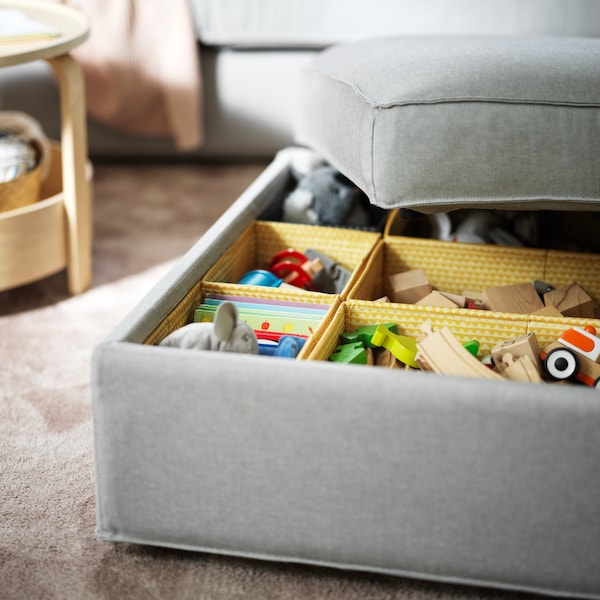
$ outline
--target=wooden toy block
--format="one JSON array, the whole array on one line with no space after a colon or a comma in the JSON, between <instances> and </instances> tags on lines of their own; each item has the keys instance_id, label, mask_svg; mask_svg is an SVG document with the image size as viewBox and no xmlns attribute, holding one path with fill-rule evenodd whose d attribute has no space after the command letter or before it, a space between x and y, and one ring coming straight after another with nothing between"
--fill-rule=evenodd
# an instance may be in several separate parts
<instances>
[{"instance_id":1,"label":"wooden toy block","mask_svg":"<svg viewBox=\"0 0 600 600\"><path fill-rule=\"evenodd\" d=\"M532 283L522 283L510 285L486 288L483 293L483 304L486 309L499 312L529 314L540 309L544 306Z\"/></svg>"},{"instance_id":2,"label":"wooden toy block","mask_svg":"<svg viewBox=\"0 0 600 600\"><path fill-rule=\"evenodd\" d=\"M570 317L595 318L594 304L592 299L583 288L576 283L565 286L563 286L544 294L544 303L548 306L554 306L563 316Z\"/></svg>"},{"instance_id":3,"label":"wooden toy block","mask_svg":"<svg viewBox=\"0 0 600 600\"><path fill-rule=\"evenodd\" d=\"M483 309L483 291L468 290L461 292L465 299L464 306L470 308Z\"/></svg>"},{"instance_id":4,"label":"wooden toy block","mask_svg":"<svg viewBox=\"0 0 600 600\"><path fill-rule=\"evenodd\" d=\"M467 299L464 295L454 294L443 291L439 291L439 293L447 298L453 302L459 307L465 307L467 303Z\"/></svg>"},{"instance_id":5,"label":"wooden toy block","mask_svg":"<svg viewBox=\"0 0 600 600\"><path fill-rule=\"evenodd\" d=\"M472 301L478 303L483 303L483 292L475 290L462 290L462 296L464 296L467 301Z\"/></svg>"},{"instance_id":6,"label":"wooden toy block","mask_svg":"<svg viewBox=\"0 0 600 600\"><path fill-rule=\"evenodd\" d=\"M319 258L315 258L306 262L301 265L302 269L310 276L313 277L319 272L324 269L324 264Z\"/></svg>"},{"instance_id":7,"label":"wooden toy block","mask_svg":"<svg viewBox=\"0 0 600 600\"><path fill-rule=\"evenodd\" d=\"M497 370L502 373L505 367L503 360L504 354L511 354L515 360L523 356L527 356L538 371L541 372L541 363L540 359L541 349L535 333L531 332L500 343L492 349L491 354Z\"/></svg>"},{"instance_id":8,"label":"wooden toy block","mask_svg":"<svg viewBox=\"0 0 600 600\"><path fill-rule=\"evenodd\" d=\"M389 277L389 285L391 292L390 297L393 302L400 303L413 304L429 294L433 290L422 268L407 271L394 274Z\"/></svg>"},{"instance_id":9,"label":"wooden toy block","mask_svg":"<svg viewBox=\"0 0 600 600\"><path fill-rule=\"evenodd\" d=\"M515 381L538 383L542 383L541 371L528 355L524 355L519 357L515 357L509 352L502 355L502 371L505 377L510 380Z\"/></svg>"},{"instance_id":10,"label":"wooden toy block","mask_svg":"<svg viewBox=\"0 0 600 600\"><path fill-rule=\"evenodd\" d=\"M374 354L374 365L386 368L393 369L397 369L401 368L401 366L393 354L388 350L384 348L379 348Z\"/></svg>"},{"instance_id":11,"label":"wooden toy block","mask_svg":"<svg viewBox=\"0 0 600 600\"><path fill-rule=\"evenodd\" d=\"M555 316L563 317L562 313L555 307L551 305L547 305L540 309L531 313L532 315L541 316L550 316L557 317Z\"/></svg>"},{"instance_id":12,"label":"wooden toy block","mask_svg":"<svg viewBox=\"0 0 600 600\"><path fill-rule=\"evenodd\" d=\"M311 284L318 290L321 290L317 284L321 284L323 278L328 276L323 263L319 258L315 258L301 265L302 269L307 273L311 280Z\"/></svg>"},{"instance_id":13,"label":"wooden toy block","mask_svg":"<svg viewBox=\"0 0 600 600\"><path fill-rule=\"evenodd\" d=\"M433 306L453 308L457 308L460 306L454 302L446 296L437 291L433 291L420 300L415 303L416 305L427 306Z\"/></svg>"}]
</instances>

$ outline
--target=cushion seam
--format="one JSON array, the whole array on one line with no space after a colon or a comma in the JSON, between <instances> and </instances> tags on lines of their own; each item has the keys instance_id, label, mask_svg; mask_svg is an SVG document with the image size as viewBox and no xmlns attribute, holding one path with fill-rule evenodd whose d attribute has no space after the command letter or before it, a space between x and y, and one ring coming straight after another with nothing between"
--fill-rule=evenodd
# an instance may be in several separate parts
<instances>
[{"instance_id":1,"label":"cushion seam","mask_svg":"<svg viewBox=\"0 0 600 600\"><path fill-rule=\"evenodd\" d=\"M372 105L380 109L386 109L404 106L425 105L473 103L508 104L539 106L572 107L575 108L600 108L600 103L587 102L565 101L537 100L515 99L496 97L465 97L445 98L425 99L410 99L385 103L377 103L373 102Z\"/></svg>"},{"instance_id":2,"label":"cushion seam","mask_svg":"<svg viewBox=\"0 0 600 600\"><path fill-rule=\"evenodd\" d=\"M594 197L573 196L564 194L566 195L512 195L490 196L476 196L437 197L434 199L409 199L391 204L384 204L382 208L412 208L440 206L467 205L473 205L477 206L481 205L492 206L496 204L530 204L537 203L541 204L552 203L592 205L597 204L600 198Z\"/></svg>"},{"instance_id":3,"label":"cushion seam","mask_svg":"<svg viewBox=\"0 0 600 600\"><path fill-rule=\"evenodd\" d=\"M377 202L378 192L377 188L375 184L375 175L374 171L375 159L374 152L375 154L375 126L377 118L379 111L379 107L374 107L375 109L372 115L371 130L370 157L371 161L370 168L371 188L373 191L373 199L376 204Z\"/></svg>"},{"instance_id":4,"label":"cushion seam","mask_svg":"<svg viewBox=\"0 0 600 600\"><path fill-rule=\"evenodd\" d=\"M498 103L565 107L600 108L600 103L591 101L584 101L580 102L572 100L547 100L512 98L508 98L493 96L471 96L439 97L428 99L411 98L383 103L375 100L362 91L358 85L346 79L336 76L321 68L312 66L314 70L336 82L350 87L358 97L362 98L366 103L375 108L386 109L402 106L424 105L448 103Z\"/></svg>"}]
</instances>

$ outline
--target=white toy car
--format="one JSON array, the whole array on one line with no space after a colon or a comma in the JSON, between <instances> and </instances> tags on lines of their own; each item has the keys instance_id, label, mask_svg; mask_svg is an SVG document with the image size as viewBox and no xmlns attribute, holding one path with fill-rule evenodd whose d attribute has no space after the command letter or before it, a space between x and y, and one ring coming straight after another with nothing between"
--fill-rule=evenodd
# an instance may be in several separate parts
<instances>
[{"instance_id":1,"label":"white toy car","mask_svg":"<svg viewBox=\"0 0 600 600\"><path fill-rule=\"evenodd\" d=\"M545 347L541 355L544 371L549 378L557 381L576 380L600 390L600 365L597 361L600 356L600 338L596 336L596 328L587 325L585 328L577 327L570 328L563 333L556 342Z\"/></svg>"}]
</instances>

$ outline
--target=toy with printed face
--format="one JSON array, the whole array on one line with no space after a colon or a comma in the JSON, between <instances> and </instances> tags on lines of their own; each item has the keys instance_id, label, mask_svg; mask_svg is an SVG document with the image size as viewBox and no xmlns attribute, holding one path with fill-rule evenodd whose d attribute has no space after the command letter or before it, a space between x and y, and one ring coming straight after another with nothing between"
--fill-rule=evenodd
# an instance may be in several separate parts
<instances>
[{"instance_id":1,"label":"toy with printed face","mask_svg":"<svg viewBox=\"0 0 600 600\"><path fill-rule=\"evenodd\" d=\"M238 318L238 312L236 306L231 302L225 301L218 306L212 323L207 322L193 323L184 326L176 330L161 341L161 346L189 349L258 354L258 341L252 328Z\"/></svg>"}]
</instances>

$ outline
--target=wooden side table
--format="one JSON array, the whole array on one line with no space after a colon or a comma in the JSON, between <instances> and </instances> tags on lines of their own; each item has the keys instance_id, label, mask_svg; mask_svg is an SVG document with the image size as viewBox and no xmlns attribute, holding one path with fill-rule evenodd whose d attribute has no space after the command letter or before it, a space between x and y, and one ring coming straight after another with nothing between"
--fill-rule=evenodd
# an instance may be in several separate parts
<instances>
[{"instance_id":1,"label":"wooden side table","mask_svg":"<svg viewBox=\"0 0 600 600\"><path fill-rule=\"evenodd\" d=\"M53 153L62 158L59 181L54 183L57 192L50 197L25 207L0 214L0 291L37 280L67 268L69 292L76 294L88 289L91 281L91 245L92 237L90 184L87 175L87 138L84 82L82 70L77 62L69 55L69 51L84 41L89 36L89 26L86 16L70 7L38 0L0 1L0 9L16 8L38 21L48 24L60 32L58 37L26 42L0 42L0 67L19 64L36 60L46 60L55 71L59 85L61 104L61 151Z\"/></svg>"}]
</instances>

